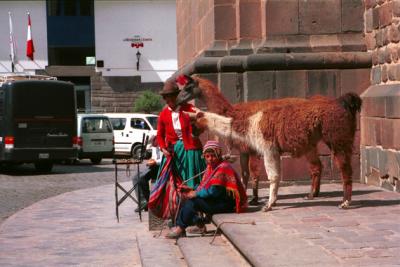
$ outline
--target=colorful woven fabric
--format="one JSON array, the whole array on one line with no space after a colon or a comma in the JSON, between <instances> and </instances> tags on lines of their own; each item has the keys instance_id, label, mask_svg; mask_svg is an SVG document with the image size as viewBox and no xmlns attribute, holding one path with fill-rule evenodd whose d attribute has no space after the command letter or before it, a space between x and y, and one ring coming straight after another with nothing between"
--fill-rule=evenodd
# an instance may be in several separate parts
<instances>
[{"instance_id":1,"label":"colorful woven fabric","mask_svg":"<svg viewBox=\"0 0 400 267\"><path fill-rule=\"evenodd\" d=\"M165 220L171 218L175 218L175 215L178 209L179 201L179 196L177 190L178 187L182 184L182 180L179 175L178 176L174 170L172 162L172 157L168 157L162 167L161 171L157 180L151 192L148 204L148 208L151 210L154 215Z\"/></svg>"},{"instance_id":2,"label":"colorful woven fabric","mask_svg":"<svg viewBox=\"0 0 400 267\"><path fill-rule=\"evenodd\" d=\"M246 209L247 205L247 196L245 190L241 181L238 175L229 163L225 162L221 162L215 169L212 169L210 165L208 165L202 180L196 191L199 191L203 189L207 189L213 185L217 185L225 187L228 194L231 193L235 199L236 205L236 212L242 212Z\"/></svg>"},{"instance_id":3,"label":"colorful woven fabric","mask_svg":"<svg viewBox=\"0 0 400 267\"><path fill-rule=\"evenodd\" d=\"M178 140L174 145L174 149L172 163L177 174L181 177L183 181L185 181L191 178L205 170L206 164L202 156L202 150L185 150L182 140ZM196 188L199 184L202 176L199 176L187 182L187 185L192 188ZM166 161L166 157L163 157L160 166L159 176L164 165Z\"/></svg>"}]
</instances>

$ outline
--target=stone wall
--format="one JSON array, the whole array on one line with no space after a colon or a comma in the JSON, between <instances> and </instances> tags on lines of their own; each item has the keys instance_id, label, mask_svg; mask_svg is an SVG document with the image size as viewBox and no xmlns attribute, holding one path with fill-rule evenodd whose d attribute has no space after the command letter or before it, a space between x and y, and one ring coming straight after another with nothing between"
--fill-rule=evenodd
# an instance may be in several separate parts
<instances>
[{"instance_id":1,"label":"stone wall","mask_svg":"<svg viewBox=\"0 0 400 267\"><path fill-rule=\"evenodd\" d=\"M370 84L371 54L367 52L363 35L364 21L363 23L364 5L363 0L223 0L206 1L182 0L177 2L178 50L180 72L189 74L196 73L215 82L227 98L233 103L263 99L269 99L287 97L307 97L318 94L336 97L351 91L361 94ZM307 163L302 159L295 159L285 155L282 159L282 175L284 180L308 179ZM338 179L338 172L333 163L329 150L320 144L320 157L325 167L323 175L324 179ZM356 135L353 160L354 179L358 181L360 168L359 143L359 130Z\"/></svg>"},{"instance_id":2,"label":"stone wall","mask_svg":"<svg viewBox=\"0 0 400 267\"><path fill-rule=\"evenodd\" d=\"M365 37L368 50L372 52L371 86L362 95L364 103L361 119L361 181L371 184L380 186L400 192L400 185L399 181L400 173L400 65L399 57L400 53L400 1L396 0L365 0Z\"/></svg>"}]
</instances>

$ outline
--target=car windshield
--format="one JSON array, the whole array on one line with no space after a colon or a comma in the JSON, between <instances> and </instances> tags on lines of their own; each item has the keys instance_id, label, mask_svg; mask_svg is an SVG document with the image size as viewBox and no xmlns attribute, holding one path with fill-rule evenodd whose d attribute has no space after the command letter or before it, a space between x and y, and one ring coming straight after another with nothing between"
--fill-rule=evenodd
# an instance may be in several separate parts
<instances>
[{"instance_id":1,"label":"car windshield","mask_svg":"<svg viewBox=\"0 0 400 267\"><path fill-rule=\"evenodd\" d=\"M146 118L151 125L154 130L157 130L157 126L158 118L157 116L152 116L150 117L146 117Z\"/></svg>"}]
</instances>

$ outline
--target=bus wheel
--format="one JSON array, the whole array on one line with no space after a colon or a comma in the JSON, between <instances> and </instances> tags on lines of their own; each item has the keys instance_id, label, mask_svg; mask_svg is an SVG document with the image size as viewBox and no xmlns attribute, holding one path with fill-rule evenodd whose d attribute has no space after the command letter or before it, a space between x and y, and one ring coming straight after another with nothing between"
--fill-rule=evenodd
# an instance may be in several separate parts
<instances>
[{"instance_id":1,"label":"bus wheel","mask_svg":"<svg viewBox=\"0 0 400 267\"><path fill-rule=\"evenodd\" d=\"M53 163L51 162L35 162L34 165L35 165L35 169L40 172L51 172L51 171L53 167Z\"/></svg>"},{"instance_id":2,"label":"bus wheel","mask_svg":"<svg viewBox=\"0 0 400 267\"><path fill-rule=\"evenodd\" d=\"M90 160L92 163L93 164L100 164L100 163L102 160L102 158L98 157L100 158L90 158Z\"/></svg>"}]
</instances>

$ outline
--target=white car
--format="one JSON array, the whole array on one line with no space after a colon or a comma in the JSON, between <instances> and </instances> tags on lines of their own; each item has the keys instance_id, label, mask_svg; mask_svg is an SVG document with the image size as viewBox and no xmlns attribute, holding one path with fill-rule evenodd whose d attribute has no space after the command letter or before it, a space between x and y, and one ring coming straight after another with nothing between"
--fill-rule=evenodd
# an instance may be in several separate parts
<instances>
[{"instance_id":1,"label":"white car","mask_svg":"<svg viewBox=\"0 0 400 267\"><path fill-rule=\"evenodd\" d=\"M114 136L111 123L108 117L100 114L88 114L78 114L77 117L77 139L76 145L78 149L78 158L81 159L85 158L89 158L93 164L99 164L103 158L112 158L114 155Z\"/></svg>"},{"instance_id":2,"label":"white car","mask_svg":"<svg viewBox=\"0 0 400 267\"><path fill-rule=\"evenodd\" d=\"M122 155L129 155L135 158L139 158L140 154L140 150L141 144L143 140L143 134L149 137L149 141L153 137L157 135L157 128L158 116L152 114L130 113L107 113L103 114L109 117L113 127L114 132L115 144L115 154Z\"/></svg>"}]
</instances>

